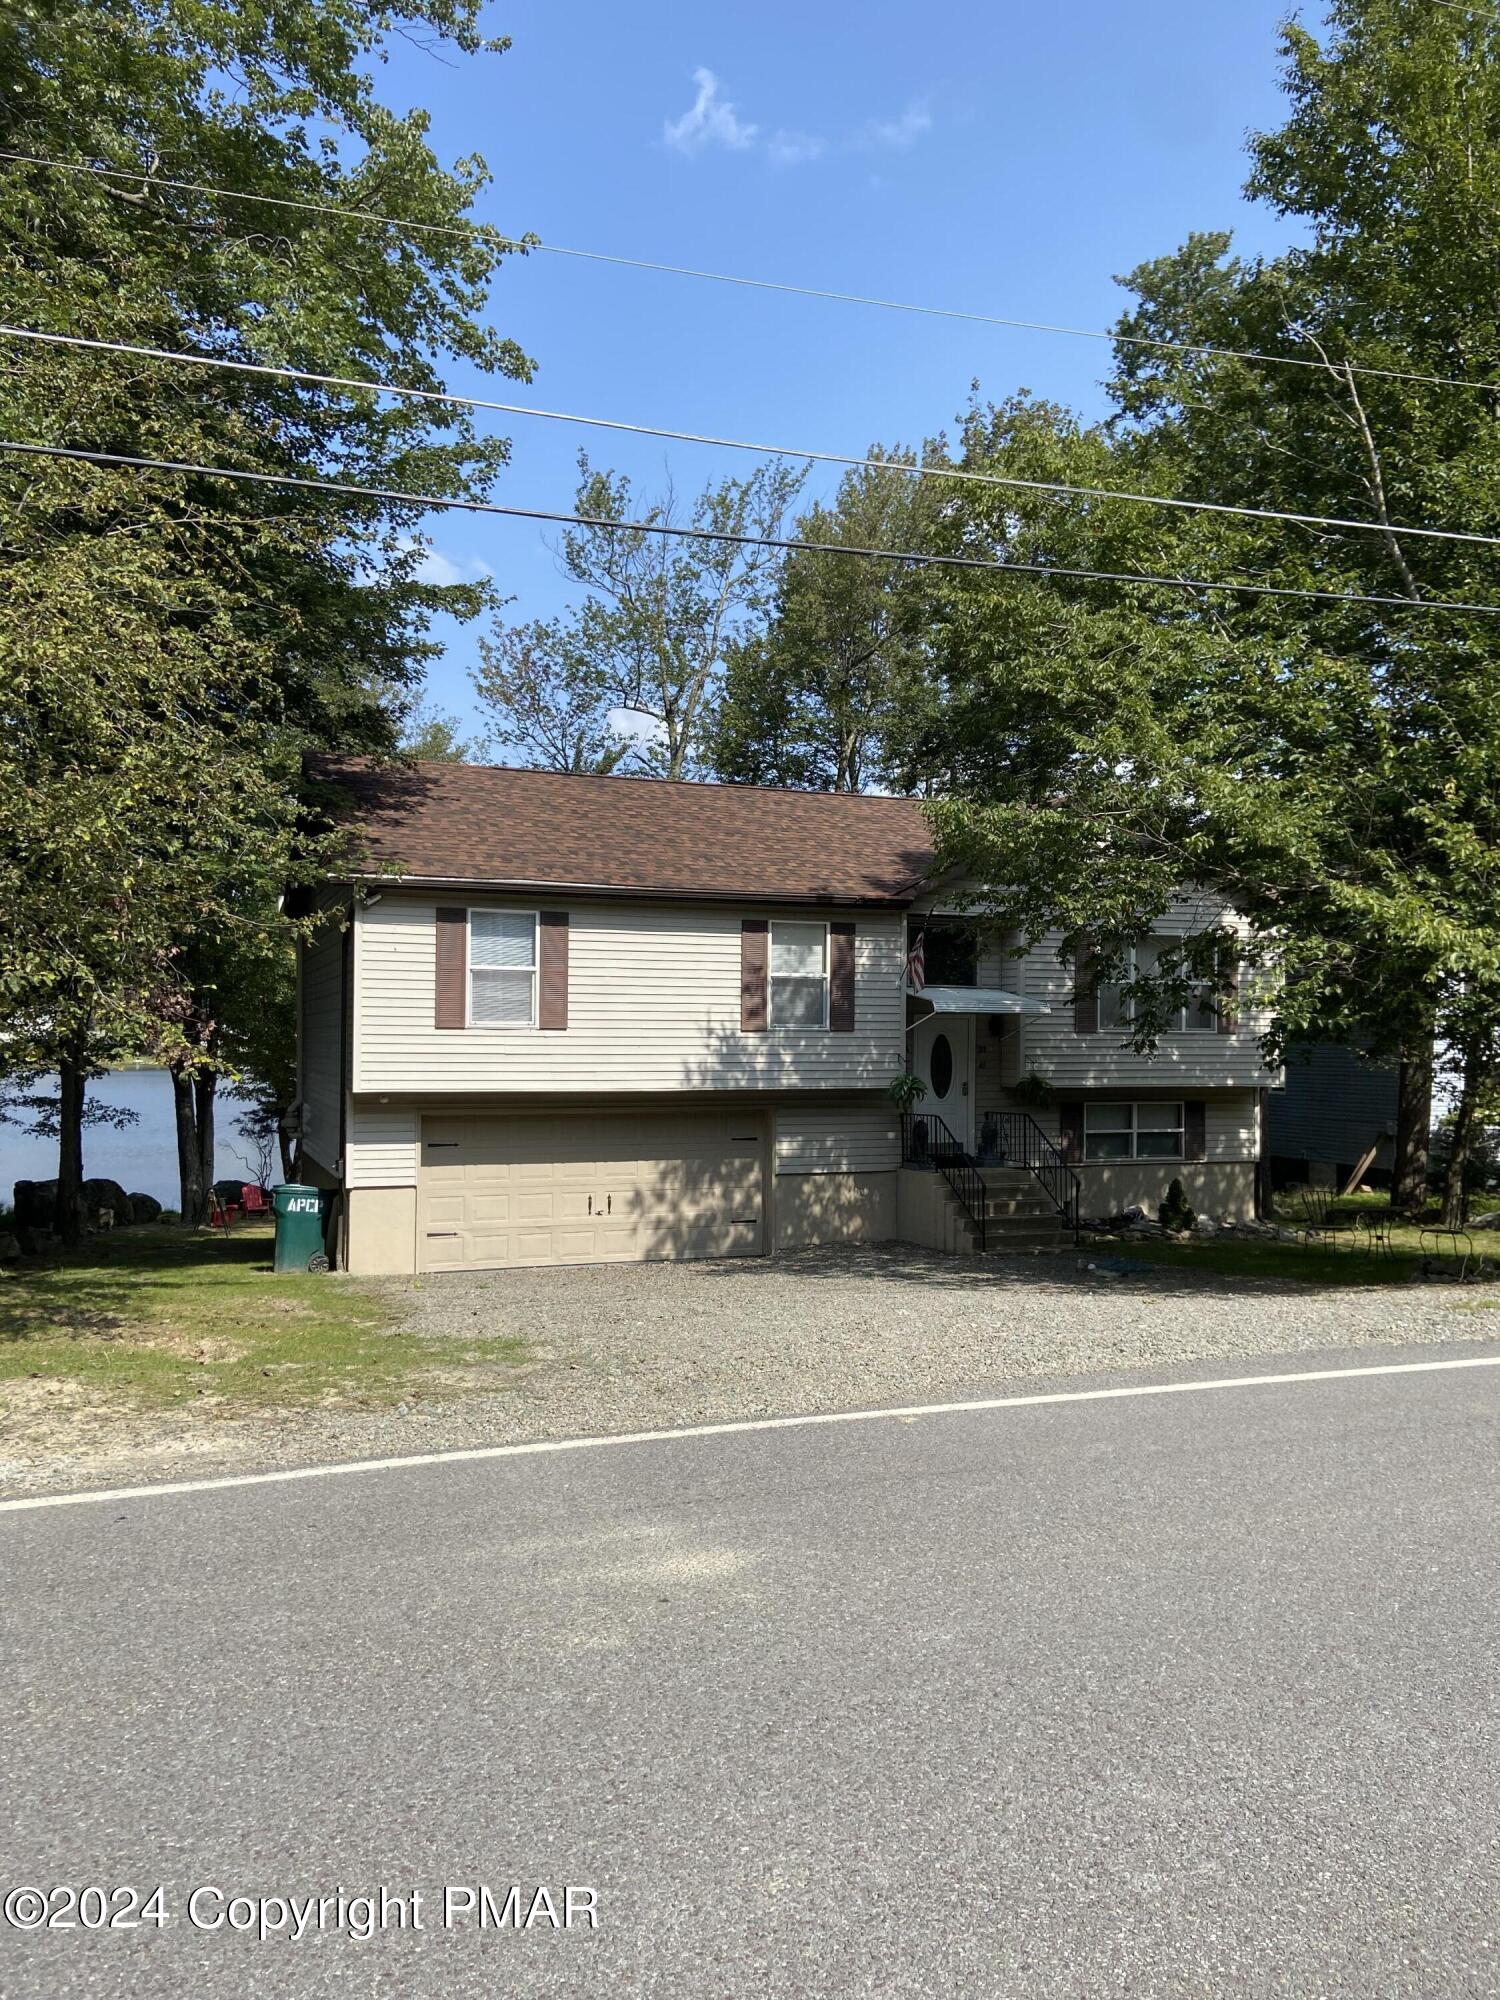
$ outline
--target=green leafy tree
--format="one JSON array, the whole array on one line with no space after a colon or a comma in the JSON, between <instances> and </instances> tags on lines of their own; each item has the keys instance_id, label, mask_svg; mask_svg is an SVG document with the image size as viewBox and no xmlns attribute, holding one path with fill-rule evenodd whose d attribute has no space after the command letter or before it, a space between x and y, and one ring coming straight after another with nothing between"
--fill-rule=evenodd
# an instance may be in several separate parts
<instances>
[{"instance_id":1,"label":"green leafy tree","mask_svg":"<svg viewBox=\"0 0 1500 2000\"><path fill-rule=\"evenodd\" d=\"M156 1048L172 1066L181 1122L200 1128L220 1066L225 1017L216 967L226 951L286 950L276 902L286 881L317 872L329 835L309 837L302 819L302 754L310 746L392 751L406 694L421 676L431 611L478 612L483 590L423 582L415 509L212 478L0 455L0 726L0 986L11 1018L5 1050L56 1065L62 1077L59 1226L76 1234L82 1086L90 1070L128 1050ZM494 239L461 228L485 172L477 160L445 172L428 147L424 113L395 114L376 98L368 71L388 34L433 32L471 58L504 46L481 37L472 0L289 0L273 10L203 10L184 0L111 0L97 8L11 10L0 22L0 136L9 150L114 168L113 178L0 162L0 310L9 325L435 389L444 356L523 378L530 364L479 317L501 255ZM0 432L15 439L455 495L484 490L507 449L445 406L54 347L2 344ZM396 211L428 227L399 235L325 212L334 207ZM239 200L194 193L188 183L239 190ZM306 205L268 209L256 194Z\"/></svg>"},{"instance_id":2,"label":"green leafy tree","mask_svg":"<svg viewBox=\"0 0 1500 2000\"><path fill-rule=\"evenodd\" d=\"M513 627L498 625L484 648L476 689L495 714L497 737L531 760L559 769L610 769L618 762L670 779L690 777L706 766L726 661L769 614L781 557L755 538L779 538L805 474L778 461L707 486L685 510L672 491L650 502L637 502L628 477L594 470L582 454L576 509L589 523L565 533L560 552L564 572L584 593L579 605L560 619ZM641 732L620 753L621 717ZM673 525L693 531L684 538L648 531Z\"/></svg>"},{"instance_id":3,"label":"green leafy tree","mask_svg":"<svg viewBox=\"0 0 1500 2000\"><path fill-rule=\"evenodd\" d=\"M415 761L477 762L483 754L483 744L477 739L463 736L461 722L450 713L424 705L418 705L408 716L403 727L398 747L402 755Z\"/></svg>"},{"instance_id":4,"label":"green leafy tree","mask_svg":"<svg viewBox=\"0 0 1500 2000\"><path fill-rule=\"evenodd\" d=\"M1234 578L1391 604L1239 597L1104 582L1037 585L978 576L944 584L942 651L958 796L939 816L952 843L1027 922L1057 921L1094 945L1099 975L1117 976L1122 942L1146 930L1182 880L1223 888L1251 924L1251 953L1278 961L1275 1040L1341 1038L1405 1060L1412 1105L1435 1037L1457 1057L1471 1107L1488 1087L1500 1010L1500 620L1406 609L1414 600L1496 602L1493 551L1404 533L1409 522L1500 532L1500 325L1490 267L1500 156L1500 25L1406 0L1338 0L1326 46L1295 25L1285 32L1290 121L1254 143L1251 191L1306 225L1308 245L1273 261L1237 262L1223 237L1204 236L1131 278L1140 303L1122 323L1113 433L1089 434L1018 411L969 427L966 462L1008 472L1047 463L1057 478L1094 463L1089 483L1369 522L1361 531L963 491L944 523L954 546L1139 574ZM1163 972L1168 984L1222 967L1224 944L1206 927ZM1463 1208L1462 1111L1446 1197L1450 1217ZM1205 345L1285 356L1287 367L1203 354ZM1412 377L1462 377L1475 387L1452 389Z\"/></svg>"},{"instance_id":5,"label":"green leafy tree","mask_svg":"<svg viewBox=\"0 0 1500 2000\"><path fill-rule=\"evenodd\" d=\"M915 464L914 456L872 447L869 457L890 463L848 471L831 506L816 504L796 520L796 538L818 546L786 558L768 626L733 647L715 720L711 757L718 776L728 781L850 792L890 783L897 761L907 761L930 684L926 671L927 600L924 579L915 568L827 552L839 548L922 549L929 545L938 501L937 483L896 468Z\"/></svg>"},{"instance_id":6,"label":"green leafy tree","mask_svg":"<svg viewBox=\"0 0 1500 2000\"><path fill-rule=\"evenodd\" d=\"M594 656L578 615L495 627L492 636L480 640L481 665L474 673L475 692L495 716L499 749L524 764L563 772L609 774L628 758L633 747L614 721L618 690L606 666Z\"/></svg>"}]
</instances>

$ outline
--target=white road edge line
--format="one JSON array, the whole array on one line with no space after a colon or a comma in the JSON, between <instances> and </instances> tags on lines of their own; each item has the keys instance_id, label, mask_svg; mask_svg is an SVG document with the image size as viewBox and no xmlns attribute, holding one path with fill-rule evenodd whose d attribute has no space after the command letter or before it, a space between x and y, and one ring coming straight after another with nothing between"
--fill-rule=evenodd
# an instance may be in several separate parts
<instances>
[{"instance_id":1,"label":"white road edge line","mask_svg":"<svg viewBox=\"0 0 1500 2000\"><path fill-rule=\"evenodd\" d=\"M1 1500L0 1513L91 1505L451 1464L459 1464L802 1428L905 1420L1006 1410L1500 1367L1500 1355L1452 1359L1009 1396L971 1401L732 1421L672 1429L479 1447L195 1480Z\"/></svg>"}]
</instances>

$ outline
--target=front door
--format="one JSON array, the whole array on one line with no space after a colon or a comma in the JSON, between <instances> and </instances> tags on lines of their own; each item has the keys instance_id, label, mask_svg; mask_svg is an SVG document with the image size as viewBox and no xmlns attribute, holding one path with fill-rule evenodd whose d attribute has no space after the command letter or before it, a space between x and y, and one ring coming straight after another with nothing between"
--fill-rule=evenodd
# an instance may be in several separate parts
<instances>
[{"instance_id":1,"label":"front door","mask_svg":"<svg viewBox=\"0 0 1500 2000\"><path fill-rule=\"evenodd\" d=\"M911 1031L913 1072L927 1085L927 1094L914 1110L940 1118L962 1147L972 1155L975 1146L973 1077L975 1018L971 1015L934 1015L917 1023Z\"/></svg>"}]
</instances>

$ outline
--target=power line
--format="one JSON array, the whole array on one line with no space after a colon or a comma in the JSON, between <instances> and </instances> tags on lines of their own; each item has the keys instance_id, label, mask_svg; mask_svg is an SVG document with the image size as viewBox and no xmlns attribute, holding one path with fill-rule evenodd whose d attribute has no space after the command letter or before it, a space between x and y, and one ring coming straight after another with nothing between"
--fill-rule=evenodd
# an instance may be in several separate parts
<instances>
[{"instance_id":1,"label":"power line","mask_svg":"<svg viewBox=\"0 0 1500 2000\"><path fill-rule=\"evenodd\" d=\"M1500 12L1490 8L1464 4L1464 0L1431 0L1431 4L1477 18L1500 23Z\"/></svg>"},{"instance_id":2,"label":"power line","mask_svg":"<svg viewBox=\"0 0 1500 2000\"><path fill-rule=\"evenodd\" d=\"M336 218L416 234L468 240L480 236L504 251L545 254L749 289L908 314L1112 343L1205 358L1229 358L1327 373L1327 361L1136 335L923 304L732 274L544 242L535 236L512 237L485 223L439 224L311 200L273 196L138 171L0 149L0 159L62 172L70 172ZM1500 383L1343 362L1337 365L1367 378L1474 391L1500 390Z\"/></svg>"},{"instance_id":3,"label":"power line","mask_svg":"<svg viewBox=\"0 0 1500 2000\"><path fill-rule=\"evenodd\" d=\"M0 451L96 464L227 479L268 486L278 486L430 510L448 510L706 542L885 561L925 568L945 568L1160 587L1188 593L1197 591L1484 616L1500 615L1500 605L1355 593L1248 582L1226 582L1040 563L811 541L660 522L628 520L517 506L462 497L429 495L307 476L214 466L145 456L0 439Z\"/></svg>"},{"instance_id":4,"label":"power line","mask_svg":"<svg viewBox=\"0 0 1500 2000\"><path fill-rule=\"evenodd\" d=\"M356 390L436 404L590 427L625 434L841 466L1077 498L1119 501L1165 508L1314 527L1500 547L1500 535L1383 523L1352 517L1334 517L1071 484L785 446L569 412L362 377L349 377L225 357L166 350L135 344L0 325L0 337L298 382L329 388Z\"/></svg>"}]
</instances>

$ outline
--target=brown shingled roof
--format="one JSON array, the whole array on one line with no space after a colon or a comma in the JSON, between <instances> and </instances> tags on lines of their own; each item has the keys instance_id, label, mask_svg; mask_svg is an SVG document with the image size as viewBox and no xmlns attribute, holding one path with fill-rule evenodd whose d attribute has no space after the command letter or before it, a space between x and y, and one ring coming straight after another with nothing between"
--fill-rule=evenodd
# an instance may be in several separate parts
<instances>
[{"instance_id":1,"label":"brown shingled roof","mask_svg":"<svg viewBox=\"0 0 1500 2000\"><path fill-rule=\"evenodd\" d=\"M748 900L904 905L910 902L933 865L931 833L915 800L839 795L431 762L405 768L348 761L320 763L316 773L353 796L353 826L364 847L362 870L449 885L536 886Z\"/></svg>"}]
</instances>

